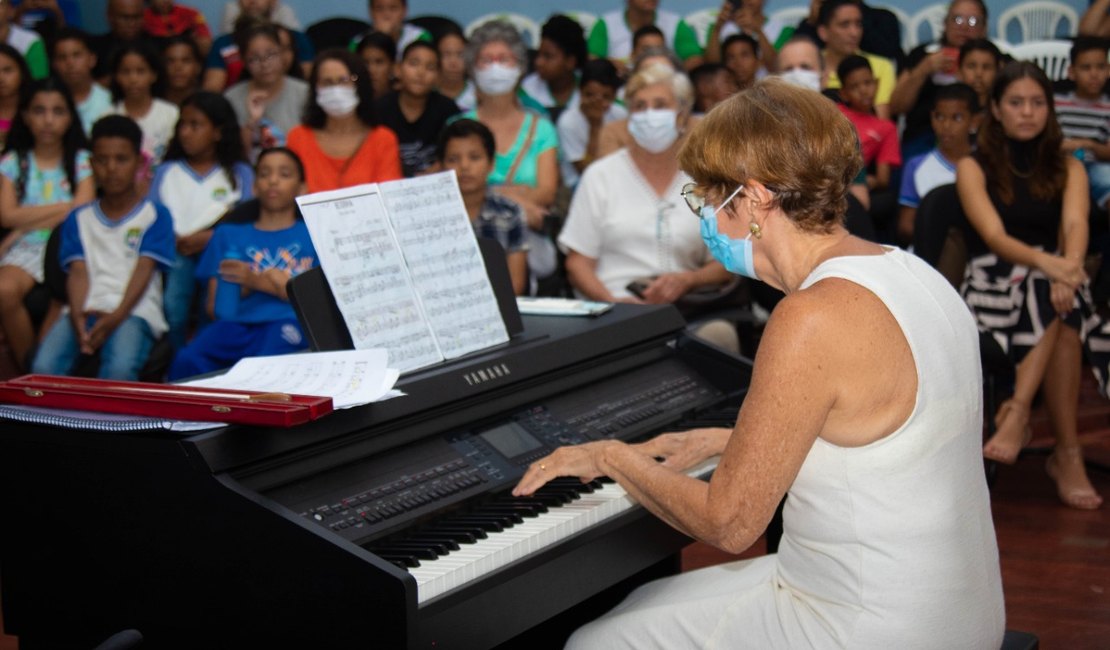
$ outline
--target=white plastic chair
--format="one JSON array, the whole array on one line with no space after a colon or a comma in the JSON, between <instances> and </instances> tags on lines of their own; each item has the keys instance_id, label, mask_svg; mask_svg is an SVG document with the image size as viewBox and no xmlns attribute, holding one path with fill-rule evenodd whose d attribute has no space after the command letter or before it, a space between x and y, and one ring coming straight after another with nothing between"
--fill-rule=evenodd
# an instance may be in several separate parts
<instances>
[{"instance_id":1,"label":"white plastic chair","mask_svg":"<svg viewBox=\"0 0 1110 650\"><path fill-rule=\"evenodd\" d=\"M538 48L540 40L540 27L538 23L525 15L509 12L496 12L481 16L468 24L465 29L468 39L478 27L491 20L500 20L511 24L519 31L526 46L533 49Z\"/></svg>"},{"instance_id":2,"label":"white plastic chair","mask_svg":"<svg viewBox=\"0 0 1110 650\"><path fill-rule=\"evenodd\" d=\"M1014 5L999 14L996 31L999 38L1015 44L1056 39L1073 35L1078 29L1078 14L1071 6L1049 0L1032 0ZM1012 21L1016 21L1020 36L1018 40L1010 39L1008 29ZM1061 24L1066 20L1067 28L1061 31Z\"/></svg>"},{"instance_id":3,"label":"white plastic chair","mask_svg":"<svg viewBox=\"0 0 1110 650\"><path fill-rule=\"evenodd\" d=\"M782 8L768 15L768 22L776 22L784 28L789 27L796 27L809 13L808 7L804 5L799 5Z\"/></svg>"},{"instance_id":4,"label":"white plastic chair","mask_svg":"<svg viewBox=\"0 0 1110 650\"><path fill-rule=\"evenodd\" d=\"M706 45L710 28L716 21L720 10L716 8L710 8L693 12L687 15L683 18L687 25L694 30L699 44Z\"/></svg>"},{"instance_id":5,"label":"white plastic chair","mask_svg":"<svg viewBox=\"0 0 1110 650\"><path fill-rule=\"evenodd\" d=\"M584 36L588 38L591 31L594 25L598 19L598 15L585 11L568 11L563 14L573 19L581 25L584 33Z\"/></svg>"},{"instance_id":6,"label":"white plastic chair","mask_svg":"<svg viewBox=\"0 0 1110 650\"><path fill-rule=\"evenodd\" d=\"M1027 42L1010 46L1010 55L1016 60L1032 61L1042 68L1051 81L1058 81L1066 78L1072 44L1069 40L1046 40L1040 41Z\"/></svg>"},{"instance_id":7,"label":"white plastic chair","mask_svg":"<svg viewBox=\"0 0 1110 650\"><path fill-rule=\"evenodd\" d=\"M908 23L906 38L906 49L908 50L920 44L934 42L939 40L944 29L944 23L947 16L948 4L934 4L925 7L912 16Z\"/></svg>"}]
</instances>

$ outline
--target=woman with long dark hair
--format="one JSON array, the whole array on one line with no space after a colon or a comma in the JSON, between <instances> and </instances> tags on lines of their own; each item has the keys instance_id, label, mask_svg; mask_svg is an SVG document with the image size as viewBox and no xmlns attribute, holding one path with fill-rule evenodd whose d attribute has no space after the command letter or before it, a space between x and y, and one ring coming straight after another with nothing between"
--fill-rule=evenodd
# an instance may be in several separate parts
<instances>
[{"instance_id":1,"label":"woman with long dark hair","mask_svg":"<svg viewBox=\"0 0 1110 650\"><path fill-rule=\"evenodd\" d=\"M1040 388L1057 441L1055 452L1048 460L1047 470L1057 483L1060 500L1073 508L1094 509L1103 501L1086 476L1076 425L1081 359L1081 340L1097 334L1089 331L1098 318L1090 315L1084 260L1087 251L1089 202L1086 175L1081 162L1061 150L1062 133L1055 117L1051 84L1041 69L1031 62L1012 62L1002 69L994 81L985 123L978 133L978 151L957 164L957 189L969 222L978 236L968 238L969 262L962 291L982 330L988 331L1017 364L1013 397L1002 404L995 416L997 430L984 447L985 457L1012 464L1029 437L1028 422L1032 400ZM1091 358L1105 384L1104 352Z\"/></svg>"},{"instance_id":2,"label":"woman with long dark hair","mask_svg":"<svg viewBox=\"0 0 1110 650\"><path fill-rule=\"evenodd\" d=\"M401 162L397 137L390 129L380 125L374 110L374 92L364 64L355 54L337 48L322 52L316 59L310 76L308 98L301 124L290 131L287 141L289 149L298 154L307 169L306 185L309 192L315 192L402 178Z\"/></svg>"}]
</instances>

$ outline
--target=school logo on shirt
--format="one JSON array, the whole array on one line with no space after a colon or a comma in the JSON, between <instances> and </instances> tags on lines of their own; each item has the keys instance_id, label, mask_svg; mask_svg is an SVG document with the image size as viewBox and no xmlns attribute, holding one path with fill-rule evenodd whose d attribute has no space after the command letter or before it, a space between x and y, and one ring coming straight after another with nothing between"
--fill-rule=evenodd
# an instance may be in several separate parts
<instances>
[{"instance_id":1,"label":"school logo on shirt","mask_svg":"<svg viewBox=\"0 0 1110 650\"><path fill-rule=\"evenodd\" d=\"M223 202L228 195L228 189L220 187L214 190L212 194L212 200L219 202Z\"/></svg>"},{"instance_id":2,"label":"school logo on shirt","mask_svg":"<svg viewBox=\"0 0 1110 650\"><path fill-rule=\"evenodd\" d=\"M125 243L128 249L134 251L138 251L141 241L142 235L142 231L139 227L128 228L125 234Z\"/></svg>"}]
</instances>

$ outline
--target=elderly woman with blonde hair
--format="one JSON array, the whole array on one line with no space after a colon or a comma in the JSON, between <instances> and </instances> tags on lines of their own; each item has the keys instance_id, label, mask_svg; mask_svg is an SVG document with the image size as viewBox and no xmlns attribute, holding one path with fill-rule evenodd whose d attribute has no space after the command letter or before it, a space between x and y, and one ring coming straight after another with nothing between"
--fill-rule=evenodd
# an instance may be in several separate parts
<instances>
[{"instance_id":1,"label":"elderly woman with blonde hair","mask_svg":"<svg viewBox=\"0 0 1110 650\"><path fill-rule=\"evenodd\" d=\"M700 237L697 220L690 217L678 194L691 179L678 168L677 153L684 141L693 102L693 89L687 76L664 63L648 65L632 76L626 87L630 144L588 166L581 178L558 242L565 254L568 279L578 294L593 300L658 303L674 303L695 289L725 285L731 278L719 261L714 260ZM724 348L738 350L736 329L726 321L713 320L695 326L694 333Z\"/></svg>"},{"instance_id":2,"label":"elderly woman with blonde hair","mask_svg":"<svg viewBox=\"0 0 1110 650\"><path fill-rule=\"evenodd\" d=\"M848 188L860 165L854 130L833 104L814 91L769 78L718 106L690 133L677 158L695 181L683 193L710 249L730 272L761 279L787 293L768 321L754 364L751 383L733 429L704 429L663 435L640 445L605 440L559 449L531 465L514 492L528 495L555 476L612 477L652 513L696 539L737 554L758 539L785 493L783 534L778 553L687 573L641 586L610 613L577 631L567 647L887 648L892 647L999 648L1005 617L997 547L980 453L982 414L977 328L966 306L944 278L915 256L852 237L843 226ZM717 454L720 463L708 484L687 476L683 471Z\"/></svg>"}]
</instances>

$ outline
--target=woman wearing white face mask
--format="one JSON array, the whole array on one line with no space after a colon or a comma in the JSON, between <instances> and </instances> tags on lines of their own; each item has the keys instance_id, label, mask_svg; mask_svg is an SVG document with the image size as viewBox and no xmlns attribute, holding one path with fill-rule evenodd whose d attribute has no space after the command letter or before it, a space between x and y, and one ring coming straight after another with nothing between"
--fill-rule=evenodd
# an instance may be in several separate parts
<instances>
[{"instance_id":1,"label":"woman wearing white face mask","mask_svg":"<svg viewBox=\"0 0 1110 650\"><path fill-rule=\"evenodd\" d=\"M303 160L306 171L306 188L311 193L368 183L400 179L402 171L397 137L391 130L378 124L373 109L373 90L365 67L357 56L344 50L332 49L317 55L309 80L309 91L302 123L290 131L286 144Z\"/></svg>"},{"instance_id":2,"label":"woman wearing white face mask","mask_svg":"<svg viewBox=\"0 0 1110 650\"><path fill-rule=\"evenodd\" d=\"M682 193L714 254L733 272L756 276L787 293L766 325L736 426L665 434L638 446L610 439L562 448L532 464L513 493L527 495L556 477L613 478L644 507L687 535L735 554L756 542L786 493L782 537L777 553L676 575L641 586L610 612L574 633L566 648L865 648L920 647L998 648L1003 642L1005 615L998 553L981 457L982 406L977 327L964 302L941 275L914 255L855 238L843 227L848 185L861 164L853 126L827 98L776 79L767 79L719 104L693 131L676 158L696 182ZM686 476L683 471L719 454L719 463L708 484Z\"/></svg>"},{"instance_id":3,"label":"woman wearing white face mask","mask_svg":"<svg viewBox=\"0 0 1110 650\"><path fill-rule=\"evenodd\" d=\"M559 180L557 161L558 138L555 127L545 116L543 108L537 104L524 105L517 89L527 61L526 47L518 31L510 24L497 20L484 23L473 32L464 52L467 69L474 80L477 91L478 107L460 117L474 119L486 125L494 135L496 148L494 167L488 180L499 193L519 203L525 211L529 227L539 231L543 225L543 218L554 202Z\"/></svg>"},{"instance_id":4,"label":"woman wearing white face mask","mask_svg":"<svg viewBox=\"0 0 1110 650\"><path fill-rule=\"evenodd\" d=\"M691 220L678 194L690 178L678 168L677 154L690 119L693 93L689 78L664 63L645 66L626 84L630 145L591 164L583 173L558 241L567 256L566 264L569 280L579 294L592 300L658 303L673 303L695 289L722 285L730 279L722 265L713 259L701 238L696 220ZM729 323L713 321L694 332L727 348L737 349L736 331Z\"/></svg>"}]
</instances>

